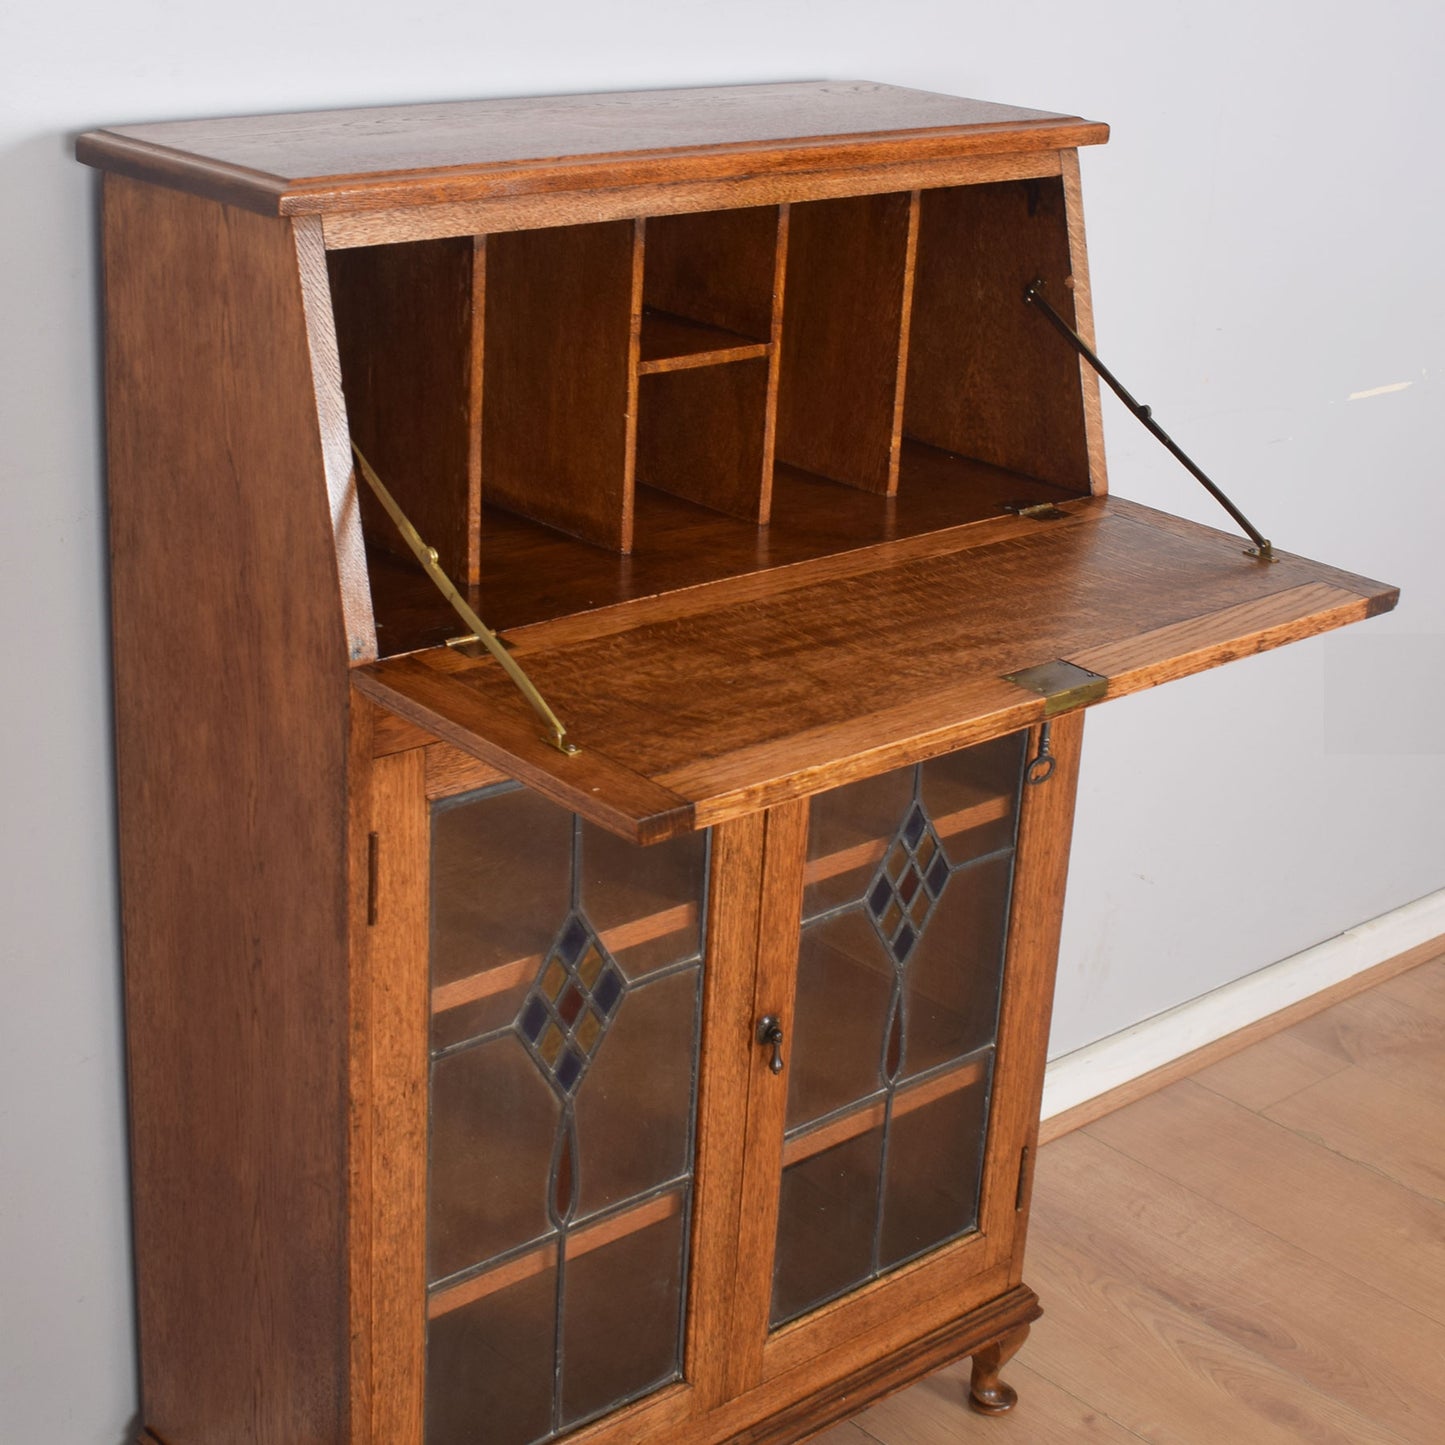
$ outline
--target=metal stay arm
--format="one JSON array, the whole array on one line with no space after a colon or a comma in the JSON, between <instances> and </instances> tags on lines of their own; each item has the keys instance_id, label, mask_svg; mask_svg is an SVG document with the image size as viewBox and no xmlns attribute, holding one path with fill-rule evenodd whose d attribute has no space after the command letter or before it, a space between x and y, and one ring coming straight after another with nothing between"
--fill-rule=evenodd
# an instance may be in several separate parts
<instances>
[{"instance_id":1,"label":"metal stay arm","mask_svg":"<svg viewBox=\"0 0 1445 1445\"><path fill-rule=\"evenodd\" d=\"M1126 407L1155 437L1207 490L1225 509L1255 545L1245 553L1271 563L1278 560L1271 544L1232 501L1174 441L1153 418L1151 408L1135 399L1087 344L1042 295L1045 282L1036 278L1025 290L1023 300L1038 309L1117 395Z\"/></svg>"},{"instance_id":2,"label":"metal stay arm","mask_svg":"<svg viewBox=\"0 0 1445 1445\"><path fill-rule=\"evenodd\" d=\"M466 625L499 663L549 730L549 742L563 754L576 754L581 750L568 739L566 730L525 672L508 653L502 643L467 603L440 565L437 552L424 541L359 449L353 439L351 445L361 473L394 522L403 538L433 582Z\"/></svg>"}]
</instances>

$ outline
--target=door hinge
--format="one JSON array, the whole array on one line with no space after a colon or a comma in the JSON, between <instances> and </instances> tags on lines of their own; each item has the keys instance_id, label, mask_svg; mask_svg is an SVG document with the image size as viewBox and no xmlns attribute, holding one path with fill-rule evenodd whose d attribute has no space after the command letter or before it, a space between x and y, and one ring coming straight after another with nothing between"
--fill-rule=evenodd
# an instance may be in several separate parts
<instances>
[{"instance_id":1,"label":"door hinge","mask_svg":"<svg viewBox=\"0 0 1445 1445\"><path fill-rule=\"evenodd\" d=\"M379 834L373 830L368 836L367 875L367 905L366 914L368 926L375 926L378 920L379 846Z\"/></svg>"},{"instance_id":2,"label":"door hinge","mask_svg":"<svg viewBox=\"0 0 1445 1445\"><path fill-rule=\"evenodd\" d=\"M1033 1157L1033 1151L1031 1145L1025 1145L1021 1151L1015 1203L1016 1212L1022 1212L1027 1202L1030 1193Z\"/></svg>"}]
</instances>

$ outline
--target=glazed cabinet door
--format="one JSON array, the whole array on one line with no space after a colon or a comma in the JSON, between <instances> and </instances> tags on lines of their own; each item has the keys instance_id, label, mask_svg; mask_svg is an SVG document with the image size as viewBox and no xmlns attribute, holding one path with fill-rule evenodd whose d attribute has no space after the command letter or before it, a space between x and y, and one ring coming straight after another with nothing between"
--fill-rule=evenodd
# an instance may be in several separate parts
<instances>
[{"instance_id":1,"label":"glazed cabinet door","mask_svg":"<svg viewBox=\"0 0 1445 1445\"><path fill-rule=\"evenodd\" d=\"M1034 1139L1063 879L1060 845L1066 856L1076 723L1050 728L1050 762L1039 761L1040 731L1023 732L848 784L773 814L777 834L761 946L746 1195L751 1204L755 1272L742 1286L750 1385L796 1370L866 1331L916 1339L1014 1287L1027 1197L1028 1149Z\"/></svg>"},{"instance_id":2,"label":"glazed cabinet door","mask_svg":"<svg viewBox=\"0 0 1445 1445\"><path fill-rule=\"evenodd\" d=\"M531 1445L576 1432L645 1398L661 1399L674 1422L693 1407L683 1387L695 1193L696 1130L711 835L697 832L644 849L622 841L511 781L429 798L422 749L376 762L366 849L373 879L365 1045L372 1108L363 1150L370 1176L357 1190L372 1231L362 1250L372 1269L355 1293L371 1298L364 1360L372 1440L430 1445Z\"/></svg>"}]
</instances>

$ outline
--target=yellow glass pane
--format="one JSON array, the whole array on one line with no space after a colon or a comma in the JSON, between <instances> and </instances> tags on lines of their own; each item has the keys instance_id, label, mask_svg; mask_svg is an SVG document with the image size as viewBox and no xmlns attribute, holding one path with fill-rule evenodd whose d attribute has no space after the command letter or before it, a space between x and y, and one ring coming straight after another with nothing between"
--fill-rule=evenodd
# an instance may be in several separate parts
<instances>
[{"instance_id":1,"label":"yellow glass pane","mask_svg":"<svg viewBox=\"0 0 1445 1445\"><path fill-rule=\"evenodd\" d=\"M565 1041L564 1036L554 1022L548 1028L541 1041L539 1051L549 1066L555 1064Z\"/></svg>"},{"instance_id":2,"label":"yellow glass pane","mask_svg":"<svg viewBox=\"0 0 1445 1445\"><path fill-rule=\"evenodd\" d=\"M555 1001L567 979L567 971L560 961L554 958L547 969L542 984L543 991L550 1000Z\"/></svg>"}]
</instances>

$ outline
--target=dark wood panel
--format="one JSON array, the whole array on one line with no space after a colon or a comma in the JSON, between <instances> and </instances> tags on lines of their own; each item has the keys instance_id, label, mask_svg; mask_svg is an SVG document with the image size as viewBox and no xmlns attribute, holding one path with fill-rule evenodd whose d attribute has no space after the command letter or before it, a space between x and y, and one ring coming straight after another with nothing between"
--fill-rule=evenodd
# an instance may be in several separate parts
<instances>
[{"instance_id":1,"label":"dark wood panel","mask_svg":"<svg viewBox=\"0 0 1445 1445\"><path fill-rule=\"evenodd\" d=\"M897 410L902 383L903 337L912 278L914 201L907 193L801 203L790 207L785 317L780 359L777 448L779 458L814 473L877 493L890 493L897 488Z\"/></svg>"},{"instance_id":2,"label":"dark wood panel","mask_svg":"<svg viewBox=\"0 0 1445 1445\"><path fill-rule=\"evenodd\" d=\"M497 235L488 240L482 456L482 486L489 501L623 554L631 549L641 254L640 225L625 221Z\"/></svg>"},{"instance_id":3,"label":"dark wood panel","mask_svg":"<svg viewBox=\"0 0 1445 1445\"><path fill-rule=\"evenodd\" d=\"M767 521L771 479L767 449L768 359L762 358L720 366L672 371L643 377L639 388L636 475L639 483L757 525Z\"/></svg>"},{"instance_id":4,"label":"dark wood panel","mask_svg":"<svg viewBox=\"0 0 1445 1445\"><path fill-rule=\"evenodd\" d=\"M883 164L895 159L1039 149L1104 141L1108 128L1072 117L862 81L807 81L744 86L460 102L114 127L81 136L76 153L84 161L269 212L342 211L408 203L465 199L499 191L605 187L753 172Z\"/></svg>"},{"instance_id":5,"label":"dark wood panel","mask_svg":"<svg viewBox=\"0 0 1445 1445\"><path fill-rule=\"evenodd\" d=\"M760 207L648 218L646 225L644 305L761 341L771 340L778 223L777 207Z\"/></svg>"},{"instance_id":6,"label":"dark wood panel","mask_svg":"<svg viewBox=\"0 0 1445 1445\"><path fill-rule=\"evenodd\" d=\"M636 492L633 552L627 558L584 543L511 513L488 509L483 522L483 583L471 599L489 625L507 630L729 578L913 538L962 524L1001 521L1013 529L1035 525L1015 522L1002 512L1006 501L1069 501L1069 492L917 445L903 445L899 496L881 497L779 464L772 475L772 524L765 530L642 485ZM385 656L441 644L462 630L455 614L415 563L373 553L371 567L380 652Z\"/></svg>"},{"instance_id":7,"label":"dark wood panel","mask_svg":"<svg viewBox=\"0 0 1445 1445\"><path fill-rule=\"evenodd\" d=\"M1148 525L1138 509L1115 514L1107 497L1071 502L1072 521L1026 523L1026 529L970 547L968 528L957 529L957 549L835 572L828 558L773 575L714 584L675 616L641 607L634 627L610 628L519 651L530 674L579 743L625 771L693 802L698 825L1029 724L1042 716L1042 699L1003 680L1005 674L1057 659L1113 657L1120 669L1107 682L1112 696L1199 670L1359 617L1392 592L1381 585L1362 598L1327 568L1291 558L1269 565L1245 556L1236 538ZM430 705L442 713L465 706L474 720L516 713L519 701L496 665L453 656L429 686ZM407 694L413 687L395 659L361 671L376 685ZM565 790L568 763L536 759ZM420 713L413 719L439 731L445 719ZM603 800L590 794L573 802L584 813Z\"/></svg>"},{"instance_id":8,"label":"dark wood panel","mask_svg":"<svg viewBox=\"0 0 1445 1445\"><path fill-rule=\"evenodd\" d=\"M1079 360L1062 338L1021 298L1032 279L1043 278L1052 304L1072 324L1071 253L1063 181L1041 179L926 191L922 195L904 421L904 433L936 446L1082 492L1089 491L1089 464Z\"/></svg>"},{"instance_id":9,"label":"dark wood panel","mask_svg":"<svg viewBox=\"0 0 1445 1445\"><path fill-rule=\"evenodd\" d=\"M158 1438L249 1445L344 1439L349 1368L345 1205L347 1172L347 649L295 238L290 225L113 177L106 186L107 391L117 736L135 1240L144 1420ZM177 599L185 599L184 639L177 639Z\"/></svg>"},{"instance_id":10,"label":"dark wood panel","mask_svg":"<svg viewBox=\"0 0 1445 1445\"><path fill-rule=\"evenodd\" d=\"M426 541L437 549L443 568L457 581L476 582L480 564L480 315L474 315L474 254L479 248L470 237L330 253L328 265L349 423L358 446ZM379 503L363 485L361 492L362 517L369 541L407 559L411 554Z\"/></svg>"}]
</instances>

